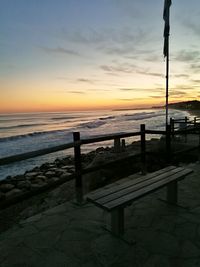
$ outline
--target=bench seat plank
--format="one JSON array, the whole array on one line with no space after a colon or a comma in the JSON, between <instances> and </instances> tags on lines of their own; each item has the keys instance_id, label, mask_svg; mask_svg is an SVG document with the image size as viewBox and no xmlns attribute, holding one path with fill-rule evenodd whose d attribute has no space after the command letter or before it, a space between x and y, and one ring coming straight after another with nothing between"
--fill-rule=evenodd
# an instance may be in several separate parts
<instances>
[{"instance_id":1,"label":"bench seat plank","mask_svg":"<svg viewBox=\"0 0 200 267\"><path fill-rule=\"evenodd\" d=\"M186 169L181 172L176 173L173 175L165 179L163 179L157 182L136 191L113 201L111 201L103 205L104 208L111 211L112 209L117 208L120 206L127 205L133 201L134 200L138 199L143 196L160 188L161 188L169 183L184 177L189 174L193 172L192 171L188 169Z\"/></svg>"},{"instance_id":2,"label":"bench seat plank","mask_svg":"<svg viewBox=\"0 0 200 267\"><path fill-rule=\"evenodd\" d=\"M113 186L106 189L103 188L87 195L87 200L104 209L110 211L121 206L126 206L134 200L139 198L168 184L171 182L178 180L184 177L193 171L189 169L185 169L180 167L171 166L158 171L133 180L127 181L126 183L118 185L114 184Z\"/></svg>"},{"instance_id":3,"label":"bench seat plank","mask_svg":"<svg viewBox=\"0 0 200 267\"><path fill-rule=\"evenodd\" d=\"M148 186L154 183L156 183L160 180L166 179L167 178L173 175L182 171L183 171L183 168L177 168L169 171L144 180L137 183L133 183L129 186L119 191L116 185L116 191L111 194L101 198L97 200L99 204L101 204L103 205L110 201L112 201L121 197L128 194L143 188Z\"/></svg>"},{"instance_id":4,"label":"bench seat plank","mask_svg":"<svg viewBox=\"0 0 200 267\"><path fill-rule=\"evenodd\" d=\"M87 195L87 199L90 201L92 200L94 201L111 194L114 192L119 191L126 188L130 186L138 183L143 182L152 178L156 176L164 173L173 169L174 169L178 168L174 166L170 166L163 169L157 171L153 173L147 174L149 175L144 175L141 177L131 180L131 177L135 175L133 175L129 176L130 179L126 182L119 185L116 185L116 183L110 184L108 188L107 186L104 187L91 192Z\"/></svg>"}]
</instances>

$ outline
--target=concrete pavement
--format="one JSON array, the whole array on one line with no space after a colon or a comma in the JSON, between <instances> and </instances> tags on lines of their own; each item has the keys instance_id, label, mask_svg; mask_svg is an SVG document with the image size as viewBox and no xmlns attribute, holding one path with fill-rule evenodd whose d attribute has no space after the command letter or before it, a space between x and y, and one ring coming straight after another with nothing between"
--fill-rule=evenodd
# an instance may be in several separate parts
<instances>
[{"instance_id":1,"label":"concrete pavement","mask_svg":"<svg viewBox=\"0 0 200 267\"><path fill-rule=\"evenodd\" d=\"M188 166L195 171L179 183L179 206L171 206L158 199L165 198L165 188L138 201L126 208L125 226L127 239L133 239L137 242L134 244L127 243L111 234L103 228L109 221L109 215L91 204L86 204L82 206L78 206L71 201L60 205L22 221L8 230L0 234L0 267L7 267L95 267L130 267L128 266L141 267L159 266L166 267L189 267L200 266L200 163L195 163Z\"/></svg>"}]
</instances>

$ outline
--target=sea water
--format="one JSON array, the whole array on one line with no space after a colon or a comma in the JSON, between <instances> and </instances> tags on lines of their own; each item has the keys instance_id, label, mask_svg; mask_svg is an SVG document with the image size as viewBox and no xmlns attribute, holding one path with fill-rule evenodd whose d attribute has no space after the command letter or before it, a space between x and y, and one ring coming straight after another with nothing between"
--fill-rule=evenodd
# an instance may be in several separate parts
<instances>
[{"instance_id":1,"label":"sea water","mask_svg":"<svg viewBox=\"0 0 200 267\"><path fill-rule=\"evenodd\" d=\"M161 130L165 129L165 111L161 109L148 109L144 110L128 110L77 112L54 112L6 114L0 114L0 158L51 147L72 142L73 140L73 132L79 131L82 138L87 138L93 136L100 136L108 134L130 132L135 132L140 130L140 124L146 124L146 129L153 130ZM15 175L24 173L27 170L29 170L36 166L40 166L44 162L50 162L54 160L58 157L62 157L71 153L74 151L71 149L19 162L2 166L0 166L0 180L3 179L9 175ZM191 117L186 111L175 110L169 110L169 117L178 118ZM101 143L91 144L83 147L83 151L86 152L95 149L100 146L112 145L113 141L108 141ZM128 142L137 140L139 137L128 138Z\"/></svg>"}]
</instances>

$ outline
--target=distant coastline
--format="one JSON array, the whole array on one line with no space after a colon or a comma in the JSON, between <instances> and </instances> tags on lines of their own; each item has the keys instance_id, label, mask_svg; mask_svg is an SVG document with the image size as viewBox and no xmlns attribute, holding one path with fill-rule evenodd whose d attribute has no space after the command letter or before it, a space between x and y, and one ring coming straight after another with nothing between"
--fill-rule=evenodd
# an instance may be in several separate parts
<instances>
[{"instance_id":1,"label":"distant coastline","mask_svg":"<svg viewBox=\"0 0 200 267\"><path fill-rule=\"evenodd\" d=\"M126 108L112 109L112 111L123 111L138 110L146 110L150 109L159 108L159 107L145 107L146 108L142 107L140 108ZM161 108L162 108L164 107L160 107Z\"/></svg>"},{"instance_id":2,"label":"distant coastline","mask_svg":"<svg viewBox=\"0 0 200 267\"><path fill-rule=\"evenodd\" d=\"M195 110L199 110L200 112L200 101L196 100L191 100L193 101L185 101L181 102L171 103L168 105L169 107L170 108L184 110L188 111ZM160 109L161 108L165 108L165 106L155 106L151 108L156 108Z\"/></svg>"}]
</instances>

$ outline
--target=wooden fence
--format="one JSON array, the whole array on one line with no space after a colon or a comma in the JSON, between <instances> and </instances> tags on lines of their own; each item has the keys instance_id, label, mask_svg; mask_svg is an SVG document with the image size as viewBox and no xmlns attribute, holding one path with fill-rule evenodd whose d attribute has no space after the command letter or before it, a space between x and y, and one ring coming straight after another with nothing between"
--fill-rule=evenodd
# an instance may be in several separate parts
<instances>
[{"instance_id":1,"label":"wooden fence","mask_svg":"<svg viewBox=\"0 0 200 267\"><path fill-rule=\"evenodd\" d=\"M135 137L139 137L140 141L140 153L133 156L140 156L141 160L142 171L145 172L147 150L146 152L146 144L147 136L150 135L165 136L165 144L166 157L167 161L170 161L172 154L171 146L172 138L176 135L183 135L191 133L200 134L199 123L200 119L195 118L193 122L194 127L190 128L178 129L174 126L178 123L182 123L183 120L170 120L171 123L167 127L165 131L153 130L148 130L145 128L145 124L140 125L140 131L136 132L122 133L118 133L110 135L106 135L98 137L93 137L85 139L81 139L80 132L73 132L73 142L71 143L61 145L39 150L16 155L8 157L0 158L0 165L5 165L40 156L72 148L74 149L74 155L75 175L72 175L73 179L75 177L76 198L78 203L81 203L83 200L83 175L87 173L93 172L99 170L104 167L107 167L114 162L105 163L94 167L86 168L82 169L81 146L88 144L97 143L105 141L114 140L114 151L117 153L124 149L125 145L124 138ZM191 122L185 118L183 122L187 125L191 125ZM12 203L16 203L17 199L22 200L24 197L16 197L16 200ZM66 182L63 180L54 184L56 185ZM45 187L38 192L49 189L49 186ZM131 157L132 156L128 156L127 159Z\"/></svg>"}]
</instances>

